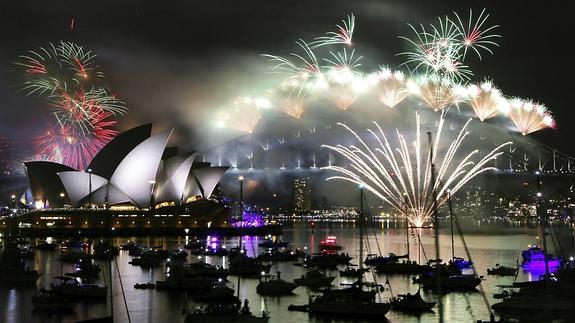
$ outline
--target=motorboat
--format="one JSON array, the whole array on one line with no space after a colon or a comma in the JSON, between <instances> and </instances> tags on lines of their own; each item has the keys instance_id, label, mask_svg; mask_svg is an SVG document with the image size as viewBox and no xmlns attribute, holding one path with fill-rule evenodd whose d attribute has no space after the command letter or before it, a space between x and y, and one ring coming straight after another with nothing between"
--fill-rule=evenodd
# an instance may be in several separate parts
<instances>
[{"instance_id":1,"label":"motorboat","mask_svg":"<svg viewBox=\"0 0 575 323\"><path fill-rule=\"evenodd\" d=\"M365 265L370 266L375 266L391 262L397 262L399 259L408 258L408 254L400 255L399 256L393 253L389 253L388 256L383 256L375 254L368 254L364 262Z\"/></svg>"},{"instance_id":2,"label":"motorboat","mask_svg":"<svg viewBox=\"0 0 575 323\"><path fill-rule=\"evenodd\" d=\"M381 319L388 313L392 306L388 303L368 302L354 299L344 298L346 299L331 298L327 298L324 296L320 296L313 298L309 304L309 312L313 314L319 314L342 317L341 316L357 319L360 318L368 318Z\"/></svg>"},{"instance_id":3,"label":"motorboat","mask_svg":"<svg viewBox=\"0 0 575 323\"><path fill-rule=\"evenodd\" d=\"M294 283L288 282L280 278L280 274L279 271L274 279L274 276L265 275L261 276L265 279L260 281L256 288L256 292L261 295L276 295L274 296L283 295L287 295L292 294L293 290L299 286ZM266 279L269 277L271 279Z\"/></svg>"},{"instance_id":4,"label":"motorboat","mask_svg":"<svg viewBox=\"0 0 575 323\"><path fill-rule=\"evenodd\" d=\"M259 317L252 314L246 299L243 306L240 309L241 302L238 300L234 301L216 302L212 302L204 307L197 307L193 312L189 313L185 316L184 323L224 323L222 322L231 323L265 323L269 321L269 316L265 312Z\"/></svg>"},{"instance_id":5,"label":"motorboat","mask_svg":"<svg viewBox=\"0 0 575 323\"><path fill-rule=\"evenodd\" d=\"M514 276L518 273L518 268L508 267L497 264L494 268L487 269L487 275L506 276Z\"/></svg>"},{"instance_id":6,"label":"motorboat","mask_svg":"<svg viewBox=\"0 0 575 323\"><path fill-rule=\"evenodd\" d=\"M153 283L151 282L147 282L149 283L136 283L134 286L135 289L155 289L156 285Z\"/></svg>"},{"instance_id":7,"label":"motorboat","mask_svg":"<svg viewBox=\"0 0 575 323\"><path fill-rule=\"evenodd\" d=\"M66 273L66 276L77 277L85 279L93 279L98 278L98 277L100 273L101 269L98 265L94 265L89 261L84 261L82 260L76 264L74 272L70 273Z\"/></svg>"},{"instance_id":8,"label":"motorboat","mask_svg":"<svg viewBox=\"0 0 575 323\"><path fill-rule=\"evenodd\" d=\"M342 254L330 253L322 253L311 256L304 258L304 265L307 267L316 267L322 269L335 268L339 265L347 265L353 258L346 254L340 253Z\"/></svg>"},{"instance_id":9,"label":"motorboat","mask_svg":"<svg viewBox=\"0 0 575 323\"><path fill-rule=\"evenodd\" d=\"M376 273L381 274L397 274L412 275L421 274L426 267L420 265L416 262L407 260L408 261L396 262L388 262L376 265L375 269Z\"/></svg>"},{"instance_id":10,"label":"motorboat","mask_svg":"<svg viewBox=\"0 0 575 323\"><path fill-rule=\"evenodd\" d=\"M396 297L397 298L390 300L394 310L399 310L399 311L415 313L420 313L424 312L431 311L436 304L436 302L426 302L421 296L419 289L415 294L401 294Z\"/></svg>"},{"instance_id":11,"label":"motorboat","mask_svg":"<svg viewBox=\"0 0 575 323\"><path fill-rule=\"evenodd\" d=\"M235 291L222 282L216 282L209 288L200 290L196 294L192 296L193 300L197 302L210 302L227 299L234 297Z\"/></svg>"},{"instance_id":12,"label":"motorboat","mask_svg":"<svg viewBox=\"0 0 575 323\"><path fill-rule=\"evenodd\" d=\"M330 286L333 281L336 277L330 277L323 275L319 270L313 270L308 272L300 278L294 279L294 282L296 285L308 287L312 289L316 289Z\"/></svg>"},{"instance_id":13,"label":"motorboat","mask_svg":"<svg viewBox=\"0 0 575 323\"><path fill-rule=\"evenodd\" d=\"M60 294L67 297L78 298L105 298L107 294L107 288L105 285L98 283L87 283L79 281L77 278L65 276L57 276L56 279L60 281L59 283L51 283L51 291L62 293Z\"/></svg>"},{"instance_id":14,"label":"motorboat","mask_svg":"<svg viewBox=\"0 0 575 323\"><path fill-rule=\"evenodd\" d=\"M239 254L229 259L229 275L235 275L245 277L254 277L256 278L261 276L262 272L268 274L271 267L271 265L264 265L258 259L248 257L244 254Z\"/></svg>"},{"instance_id":15,"label":"motorboat","mask_svg":"<svg viewBox=\"0 0 575 323\"><path fill-rule=\"evenodd\" d=\"M462 271L452 264L445 264L439 263L441 260L430 260L429 264L425 268L422 274L417 277L412 278L413 282L422 285L423 288L428 289L437 289L437 282L441 284L440 286L443 291L460 290L474 290L481 282L483 278L473 274L463 274ZM439 275L439 279L438 279L437 275Z\"/></svg>"},{"instance_id":16,"label":"motorboat","mask_svg":"<svg viewBox=\"0 0 575 323\"><path fill-rule=\"evenodd\" d=\"M271 249L286 248L289 244L289 242L287 241L273 240L270 238L268 238L258 244L261 248Z\"/></svg>"},{"instance_id":17,"label":"motorboat","mask_svg":"<svg viewBox=\"0 0 575 323\"><path fill-rule=\"evenodd\" d=\"M356 278L362 275L367 272L371 269L367 268L357 269L349 267L347 267L342 271L341 269L339 272L341 277L354 277Z\"/></svg>"},{"instance_id":18,"label":"motorboat","mask_svg":"<svg viewBox=\"0 0 575 323\"><path fill-rule=\"evenodd\" d=\"M337 244L337 240L336 236L327 236L326 239L321 240L320 243L319 247L321 251L337 251L343 249L343 247Z\"/></svg>"}]
</instances>

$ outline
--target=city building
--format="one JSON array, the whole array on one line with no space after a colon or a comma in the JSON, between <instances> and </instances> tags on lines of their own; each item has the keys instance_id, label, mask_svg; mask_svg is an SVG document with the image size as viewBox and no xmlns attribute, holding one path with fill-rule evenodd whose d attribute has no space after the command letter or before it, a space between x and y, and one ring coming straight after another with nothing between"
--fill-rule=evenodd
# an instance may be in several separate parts
<instances>
[{"instance_id":1,"label":"city building","mask_svg":"<svg viewBox=\"0 0 575 323\"><path fill-rule=\"evenodd\" d=\"M309 212L311 209L311 181L310 177L303 177L301 178L296 178L294 181L294 212Z\"/></svg>"}]
</instances>

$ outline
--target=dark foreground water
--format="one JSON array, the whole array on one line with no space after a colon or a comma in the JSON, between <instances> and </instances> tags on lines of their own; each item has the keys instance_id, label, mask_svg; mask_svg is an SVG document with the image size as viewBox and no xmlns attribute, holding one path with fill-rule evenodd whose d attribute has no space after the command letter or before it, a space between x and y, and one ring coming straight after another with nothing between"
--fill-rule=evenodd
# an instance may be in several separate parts
<instances>
[{"instance_id":1,"label":"dark foreground water","mask_svg":"<svg viewBox=\"0 0 575 323\"><path fill-rule=\"evenodd\" d=\"M194 306L191 302L186 305L186 297L182 294L151 290L139 290L132 288L135 283L161 280L165 278L166 267L147 270L127 264L131 257L122 250L112 266L114 305L114 318L116 322L128 322L128 312L132 322L183 322L182 309L186 306ZM517 259L521 259L521 251L535 241L538 231L535 226L521 223L468 223L464 229L466 242L479 274L484 276L482 287L490 304L494 303L493 294L501 290L498 286L513 283L514 277L495 277L486 275L486 270L497 263L514 266ZM78 303L73 314L64 316L54 316L33 312L30 297L36 292L35 288L13 289L0 286L0 322L9 323L36 322L69 322L102 316L110 313L109 302ZM314 232L306 223L287 224L282 239L290 241L290 248L305 248L312 252L317 251L319 241L329 235L336 235L339 244L344 246L344 252L357 257L359 242L359 233L352 223L325 223L316 225ZM271 314L270 322L326 322L325 319L318 319L301 312L288 312L287 307L291 304L306 304L310 293L303 287L298 287L293 295L280 297L261 297L255 292L258 279L240 279L240 297L249 299L252 311L259 314L263 308ZM488 310L479 288L476 292L452 293L442 296L446 322L473 322L478 319L488 319ZM405 254L405 231L401 223L384 222L366 230L369 235L369 246L372 252L378 252L378 246L382 253L393 252L397 254ZM57 251L37 251L35 260L30 262L30 266L39 269L42 274L36 287L48 287L53 277L72 271L72 265L60 263L57 259L61 253ZM163 245L165 249L175 249L186 244L186 237L156 237L152 238L117 238L113 241L118 246L131 240L143 246L156 246ZM411 276L388 276L392 290L386 290L383 296L387 299L393 294L416 292L418 287L411 283ZM386 316L389 322L437 322L437 312L424 314L418 317L391 311ZM281 271L283 279L290 280L301 276L303 269L288 262L274 265L271 272ZM430 229L421 229L421 240L427 257L434 258L434 239ZM451 257L451 237L447 231L440 234L441 258L446 259ZM250 255L259 253L258 247L261 237L243 237ZM418 253L417 238L411 237L411 258L425 260L425 253ZM201 257L202 261L227 267L227 259L223 257ZM461 240L455 236L455 256L465 256L465 251ZM95 262L103 266L102 280L109 282L109 262ZM537 279L536 275L520 271L517 281ZM384 283L387 277L368 274L367 279ZM222 239L223 244L229 247L237 245L237 238ZM571 242L567 232L562 230L563 248ZM236 288L238 283L237 277L229 276L229 286ZM351 280L337 277L333 284L347 283ZM435 299L435 295L425 291L424 296L427 300ZM187 261L198 261L198 256L190 256ZM357 258L351 261L357 265Z\"/></svg>"}]
</instances>

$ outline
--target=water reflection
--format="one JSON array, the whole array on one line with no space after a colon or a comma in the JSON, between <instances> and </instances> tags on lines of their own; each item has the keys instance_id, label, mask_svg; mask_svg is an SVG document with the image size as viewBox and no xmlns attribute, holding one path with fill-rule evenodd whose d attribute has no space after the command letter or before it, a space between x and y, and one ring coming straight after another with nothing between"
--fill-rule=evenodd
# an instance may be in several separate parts
<instances>
[{"instance_id":1,"label":"water reflection","mask_svg":"<svg viewBox=\"0 0 575 323\"><path fill-rule=\"evenodd\" d=\"M112 266L106 261L94 261L103 268L102 279L109 282L109 273L112 268L114 303L114 317L117 322L127 322L126 308L120 286L120 276L130 317L133 322L179 322L183 321L182 310L188 301L184 294L176 292L134 289L133 284L164 279L169 270L164 266L153 269L146 269L128 264L131 258L126 251L122 251ZM514 223L504 227L499 223L472 223L464 228L466 241L479 274L486 278L482 284L490 302L494 302L493 295L501 290L496 285L507 285L513 282L514 277L502 277L486 276L486 270L497 263L514 267L517 259L521 260L521 250L534 241L537 231L534 226ZM0 287L0 322L74 322L78 320L103 316L111 312L107 302L87 303L77 303L74 314L62 317L42 315L31 311L30 301L35 289L12 289ZM253 312L259 314L263 310L269 311L274 323L280 318L281 322L323 322L322 318L311 317L306 313L286 311L289 304L306 304L310 294L304 287L298 287L293 295L282 297L261 297L255 291L259 279L239 278L230 275L228 285L235 288L239 285L240 298L248 298ZM353 223L317 223L313 229L307 222L286 225L282 240L290 241L289 249L299 248L312 252L317 252L319 241L329 235L335 235L339 244L345 247L343 251L354 257L358 255L359 235ZM488 313L480 292L466 293L450 293L443 296L445 318L447 322L471 321L488 318ZM406 250L406 232L402 222L386 221L366 229L369 252L386 254L390 252L402 255ZM36 285L48 287L53 277L72 270L72 265L59 262L60 250L53 252L37 250L35 259L29 265L40 270L42 274ZM420 229L410 235L411 259L424 261L435 254L433 232L429 229ZM117 238L113 241L116 246L132 241L142 246L161 246L165 249L171 250L182 248L190 241L195 241L195 237L139 237L135 238ZM373 276L369 273L367 280L382 283L388 279L392 290L386 290L384 295L387 299L392 294L416 293L418 286L411 283L410 276ZM272 265L271 274L281 271L283 279L292 280L301 276L303 269L288 262ZM435 320L438 313L426 313L419 317L415 317L391 311L386 317L393 322L422 322ZM250 257L262 252L258 245L262 238L243 236L243 244ZM449 231L440 233L441 257L446 260L451 257L451 239ZM189 256L188 262L204 261L210 264L227 267L227 257ZM228 249L239 244L238 238L218 238L218 244ZM456 237L455 242L455 256L465 256L463 245ZM521 270L518 275L517 281L538 279ZM351 279L338 277L333 285L349 284ZM434 295L424 291L423 298L434 299ZM328 270L325 274L337 276L337 272ZM357 264L359 260L355 259L351 262ZM419 249L419 239L423 248Z\"/></svg>"}]
</instances>

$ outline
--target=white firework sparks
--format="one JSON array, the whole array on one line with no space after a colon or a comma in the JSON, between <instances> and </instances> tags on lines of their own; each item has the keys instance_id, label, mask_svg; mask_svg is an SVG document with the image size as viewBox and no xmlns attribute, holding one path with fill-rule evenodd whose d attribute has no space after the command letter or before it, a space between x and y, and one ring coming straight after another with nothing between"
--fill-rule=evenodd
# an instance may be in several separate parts
<instances>
[{"instance_id":1,"label":"white firework sparks","mask_svg":"<svg viewBox=\"0 0 575 323\"><path fill-rule=\"evenodd\" d=\"M493 40L501 36L490 33L499 26L483 27L489 15L483 10L479 15L477 20L473 20L473 12L470 11L469 19L466 24L455 12L453 19L447 16L439 19L436 25L431 24L428 30L422 25L417 28L412 25L409 25L415 34L415 38L400 37L408 42L413 50L398 54L408 57L403 65L411 66L413 71L422 72L426 75L435 75L449 78L455 81L464 81L469 80L473 73L464 62L468 49L472 49L481 60L481 50L492 53L491 47L499 45Z\"/></svg>"},{"instance_id":2,"label":"white firework sparks","mask_svg":"<svg viewBox=\"0 0 575 323\"><path fill-rule=\"evenodd\" d=\"M501 145L481 157L478 148L460 159L458 151L465 139L469 134L467 127L471 119L463 126L455 140L448 144L448 148L443 154L438 151L438 147L443 144L441 135L444 122L443 114L439 121L436 136L433 144L435 153L431 161L426 139L422 138L420 117L416 113L416 137L414 143L408 143L404 136L397 130L397 137L400 147L392 147L380 126L375 121L376 131L368 130L376 144L371 146L355 132L345 125L340 124L352 134L358 142L358 146L352 145L348 147L341 145L332 146L328 145L322 145L345 158L349 163L347 167L339 166L328 166L321 169L335 171L337 175L331 176L326 180L341 180L361 185L374 194L383 201L390 204L397 212L407 216L413 225L419 227L429 223L433 210L433 189L437 194L437 203L439 207L446 202L448 189L452 195L473 178L482 173L496 169L487 165L503 153L502 148L512 143L510 141ZM437 164L435 182L432 182L431 169L431 164Z\"/></svg>"},{"instance_id":3,"label":"white firework sparks","mask_svg":"<svg viewBox=\"0 0 575 323\"><path fill-rule=\"evenodd\" d=\"M355 28L355 16L351 13L347 18L347 19L342 21L342 25L337 25L338 32L329 32L324 36L316 37L314 41L310 43L311 48L316 48L328 45L345 44L343 45L351 46L352 44L353 33Z\"/></svg>"},{"instance_id":4,"label":"white firework sparks","mask_svg":"<svg viewBox=\"0 0 575 323\"><path fill-rule=\"evenodd\" d=\"M469 99L468 102L477 117L480 121L484 121L489 118L496 116L501 111L505 110L505 106L508 104L507 101L498 89L489 81L485 81L478 85L472 84L467 87L467 91L469 95Z\"/></svg>"},{"instance_id":5,"label":"white firework sparks","mask_svg":"<svg viewBox=\"0 0 575 323\"><path fill-rule=\"evenodd\" d=\"M393 108L404 100L408 94L405 75L400 71L393 72L392 70L386 67L380 67L380 69L377 73L373 74L368 77L372 86L373 86L375 94L379 101L388 107Z\"/></svg>"}]
</instances>

